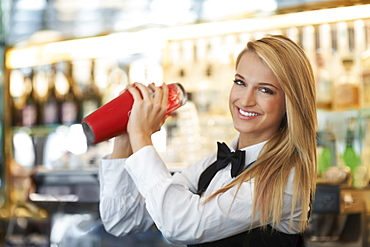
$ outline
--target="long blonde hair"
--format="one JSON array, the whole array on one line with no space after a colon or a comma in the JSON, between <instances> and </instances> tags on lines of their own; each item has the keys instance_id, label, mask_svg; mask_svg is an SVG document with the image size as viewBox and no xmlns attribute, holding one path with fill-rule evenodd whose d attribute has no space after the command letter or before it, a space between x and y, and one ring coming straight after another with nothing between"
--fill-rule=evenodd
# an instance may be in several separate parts
<instances>
[{"instance_id":1,"label":"long blonde hair","mask_svg":"<svg viewBox=\"0 0 370 247\"><path fill-rule=\"evenodd\" d=\"M294 188L291 209L291 226L295 206L301 203L302 211L300 219L299 230L304 231L307 226L307 215L310 205L310 201L315 192L316 186L316 111L314 79L311 65L303 50L293 41L282 35L269 35L259 40L248 42L247 46L239 55L237 59L237 65L242 55L248 51L255 52L273 72L285 93L286 101L286 115L281 124L281 129L264 145L263 154L259 156L257 161L252 167L241 174L231 183L217 191L207 199L207 201L235 186L239 187L244 182L248 181L253 177L255 181L253 209L253 218L259 211L260 223L266 226L271 219L273 225L279 225L281 218L284 191L290 172L294 167Z\"/></svg>"}]
</instances>

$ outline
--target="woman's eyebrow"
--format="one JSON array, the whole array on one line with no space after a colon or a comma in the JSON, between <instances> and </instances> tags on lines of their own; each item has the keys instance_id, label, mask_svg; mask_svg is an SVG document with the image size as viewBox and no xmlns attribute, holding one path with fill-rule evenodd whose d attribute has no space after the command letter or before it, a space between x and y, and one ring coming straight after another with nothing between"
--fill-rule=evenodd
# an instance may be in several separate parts
<instances>
[{"instance_id":1,"label":"woman's eyebrow","mask_svg":"<svg viewBox=\"0 0 370 247\"><path fill-rule=\"evenodd\" d=\"M270 83L264 82L259 82L258 85L266 86L270 86L276 88L278 90L280 89L274 85ZM245 80L245 79L242 75L238 74L236 74L235 77L239 77L241 79Z\"/></svg>"},{"instance_id":2,"label":"woman's eyebrow","mask_svg":"<svg viewBox=\"0 0 370 247\"><path fill-rule=\"evenodd\" d=\"M263 83L259 83L259 85L270 86L276 88L278 90L280 89L274 85L270 83L261 82Z\"/></svg>"}]
</instances>

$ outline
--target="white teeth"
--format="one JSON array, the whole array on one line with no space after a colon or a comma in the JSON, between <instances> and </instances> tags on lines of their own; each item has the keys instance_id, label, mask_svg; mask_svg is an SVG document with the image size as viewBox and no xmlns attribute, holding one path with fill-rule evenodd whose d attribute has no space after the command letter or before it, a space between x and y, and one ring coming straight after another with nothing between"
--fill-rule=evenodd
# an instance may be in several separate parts
<instances>
[{"instance_id":1,"label":"white teeth","mask_svg":"<svg viewBox=\"0 0 370 247\"><path fill-rule=\"evenodd\" d=\"M253 113L242 111L244 110L239 109L239 111L242 115L250 117L252 116L256 116L259 114L255 113Z\"/></svg>"}]
</instances>

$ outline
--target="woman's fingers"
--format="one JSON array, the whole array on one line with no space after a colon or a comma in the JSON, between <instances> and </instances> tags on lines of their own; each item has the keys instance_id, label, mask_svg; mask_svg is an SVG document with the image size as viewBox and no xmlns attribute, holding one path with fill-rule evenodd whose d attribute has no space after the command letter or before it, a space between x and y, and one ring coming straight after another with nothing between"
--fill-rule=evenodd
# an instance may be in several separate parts
<instances>
[{"instance_id":1,"label":"woman's fingers","mask_svg":"<svg viewBox=\"0 0 370 247\"><path fill-rule=\"evenodd\" d=\"M143 99L145 100L149 100L151 99L151 95L152 93L148 87L143 85L144 84L139 83L135 83L136 88L140 91L141 94Z\"/></svg>"},{"instance_id":2,"label":"woman's fingers","mask_svg":"<svg viewBox=\"0 0 370 247\"><path fill-rule=\"evenodd\" d=\"M168 99L168 88L166 84L163 84L161 88L154 85L156 84L152 83L147 87L153 92L153 96L152 97L154 102L158 102L161 106L166 108Z\"/></svg>"},{"instance_id":3,"label":"woman's fingers","mask_svg":"<svg viewBox=\"0 0 370 247\"><path fill-rule=\"evenodd\" d=\"M133 84L129 84L132 86L128 86L127 89L130 92L134 99L134 101L141 100L143 99L141 91L139 87L138 88L139 83L135 83Z\"/></svg>"},{"instance_id":4,"label":"woman's fingers","mask_svg":"<svg viewBox=\"0 0 370 247\"><path fill-rule=\"evenodd\" d=\"M162 104L166 106L167 108L168 101L168 97L169 91L167 86L164 82L162 85Z\"/></svg>"},{"instance_id":5,"label":"woman's fingers","mask_svg":"<svg viewBox=\"0 0 370 247\"><path fill-rule=\"evenodd\" d=\"M169 89L165 83L162 87L155 86L153 82L150 85L146 86L140 83L134 83L132 87L128 87L129 92L131 93L137 106L141 105L140 106L141 112L142 112L144 105L148 109L150 109L152 113L160 115L165 114L167 108L168 96Z\"/></svg>"}]
</instances>

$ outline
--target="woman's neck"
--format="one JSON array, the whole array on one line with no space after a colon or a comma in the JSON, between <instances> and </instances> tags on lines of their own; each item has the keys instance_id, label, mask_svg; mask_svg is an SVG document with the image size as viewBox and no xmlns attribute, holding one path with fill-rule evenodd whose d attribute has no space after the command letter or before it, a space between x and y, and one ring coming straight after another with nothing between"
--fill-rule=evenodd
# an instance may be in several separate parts
<instances>
[{"instance_id":1,"label":"woman's neck","mask_svg":"<svg viewBox=\"0 0 370 247\"><path fill-rule=\"evenodd\" d=\"M239 137L237 149L240 149L254 145L270 139L270 136L268 139L267 137L263 138L259 137L255 137L241 133Z\"/></svg>"}]
</instances>

